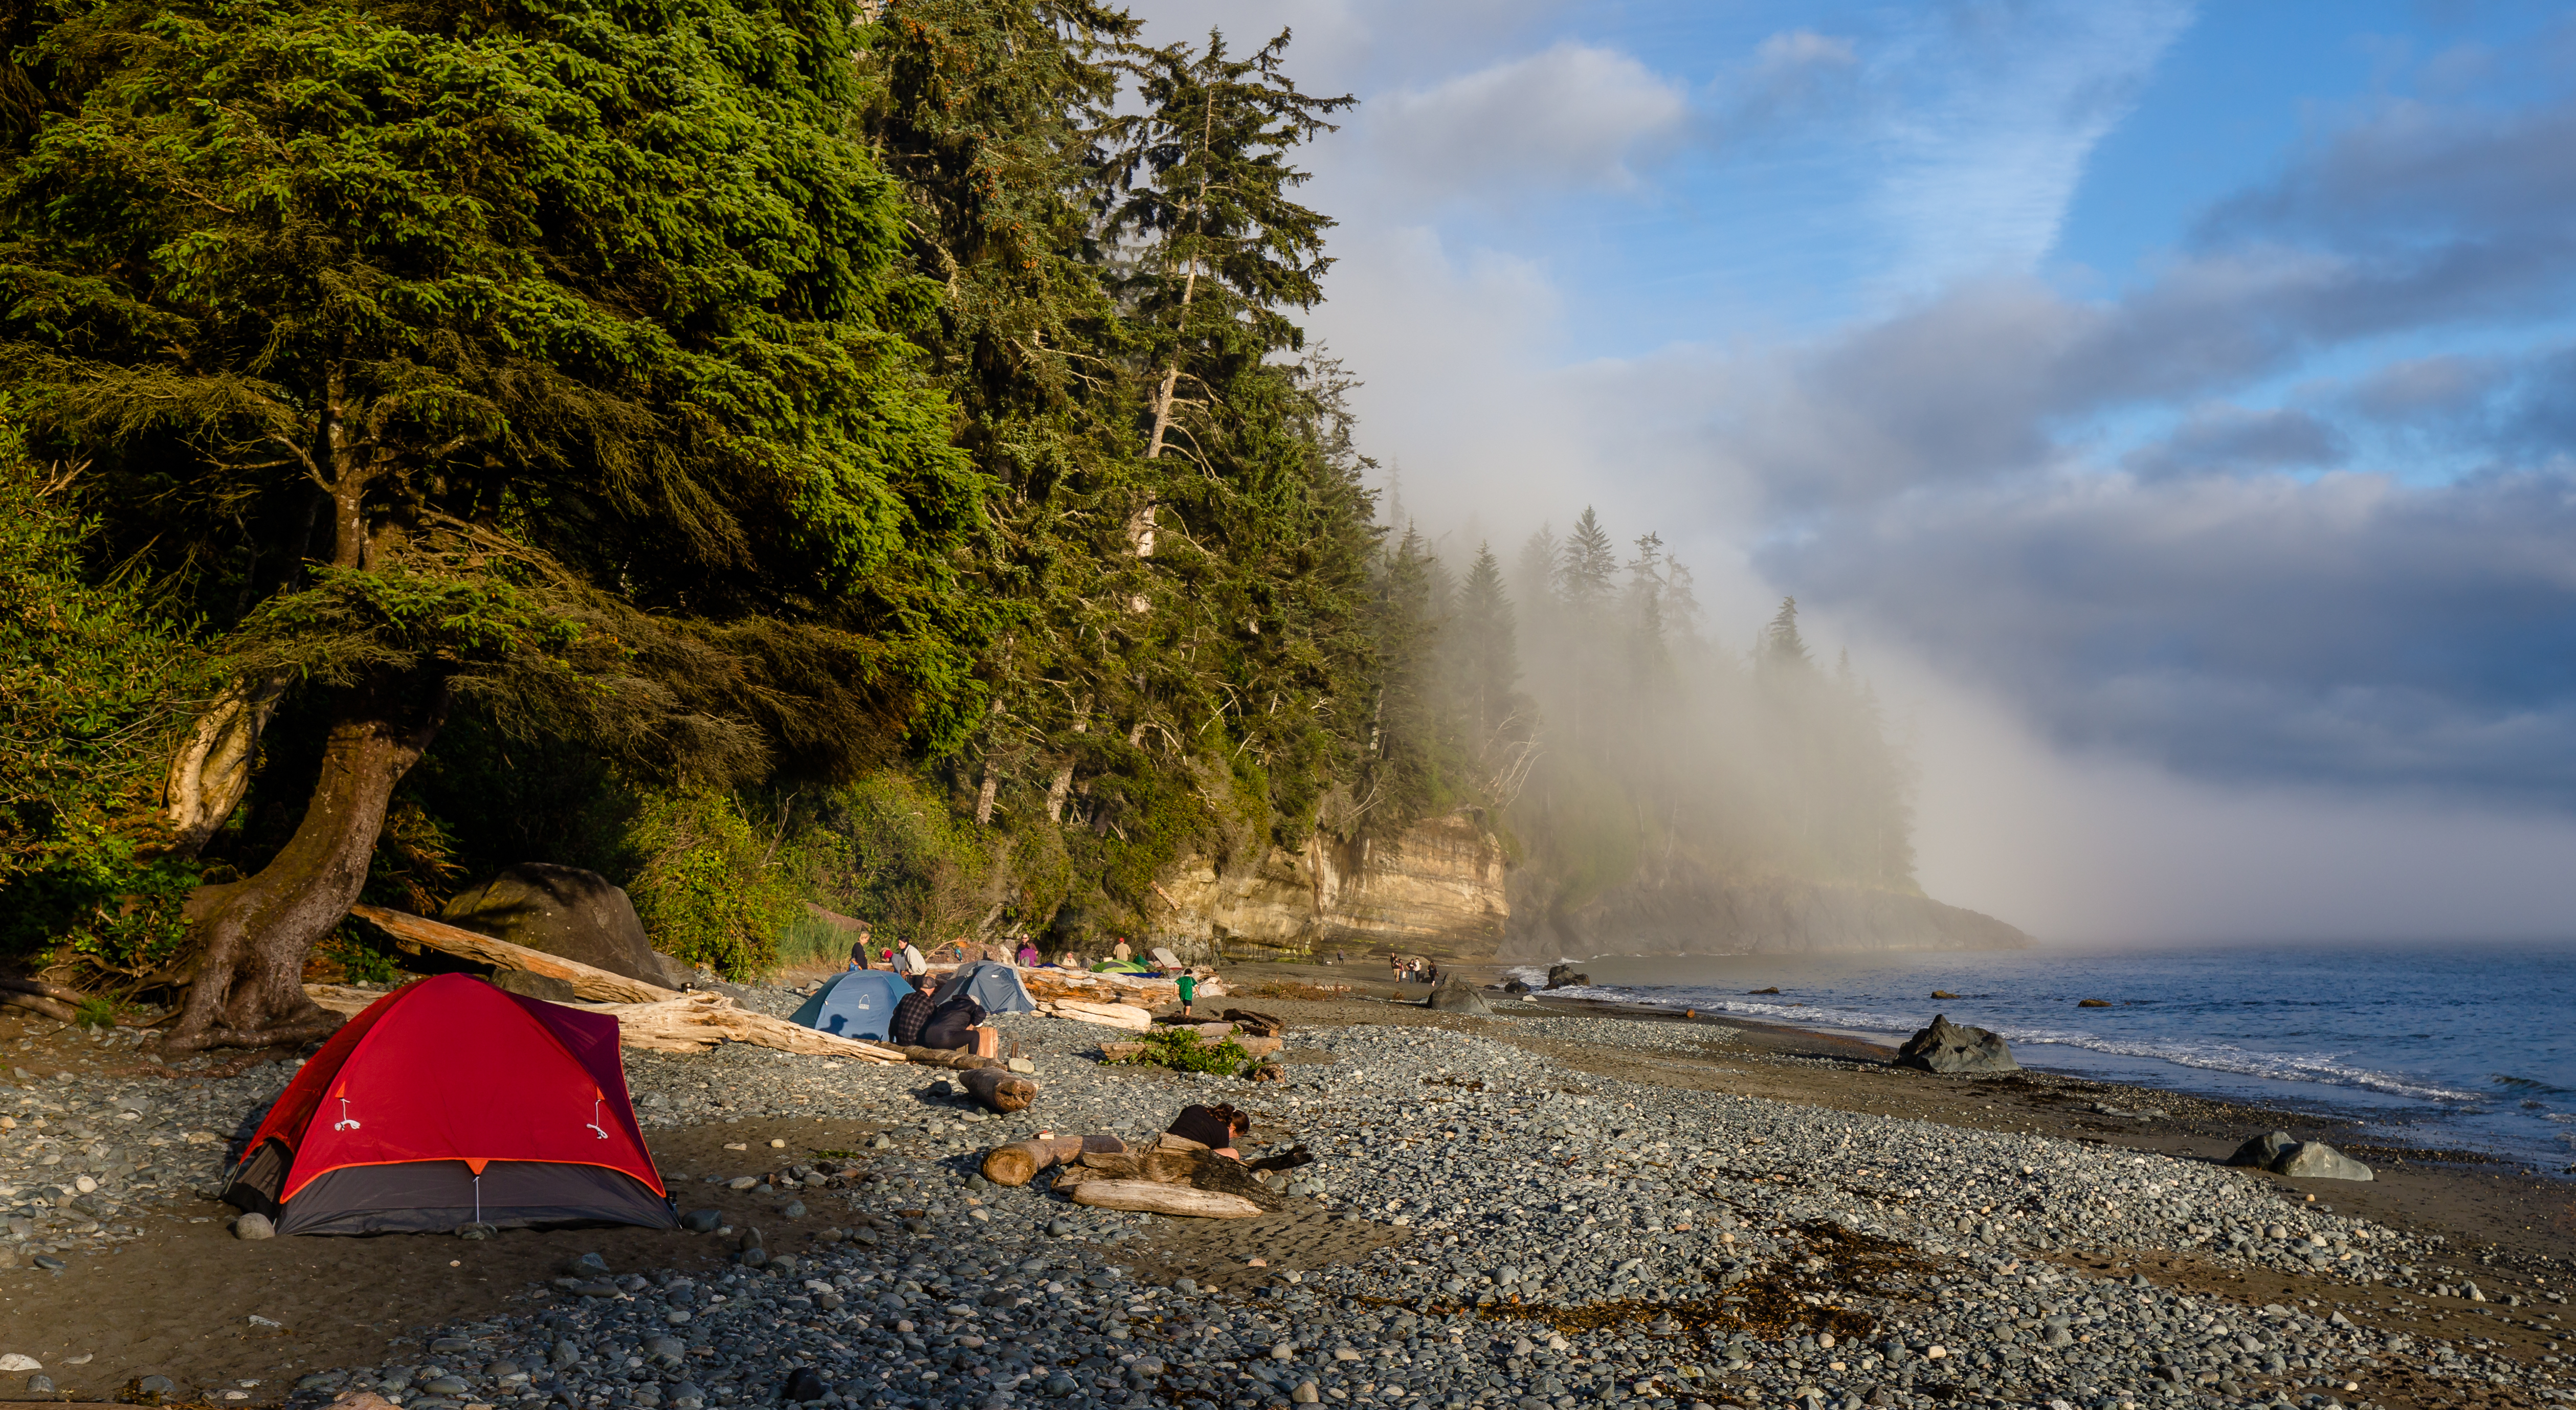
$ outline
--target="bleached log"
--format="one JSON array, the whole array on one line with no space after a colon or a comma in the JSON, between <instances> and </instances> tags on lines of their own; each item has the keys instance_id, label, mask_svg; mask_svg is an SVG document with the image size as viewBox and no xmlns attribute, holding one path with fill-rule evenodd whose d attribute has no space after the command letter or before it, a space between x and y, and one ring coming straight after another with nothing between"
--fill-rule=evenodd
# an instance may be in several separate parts
<instances>
[{"instance_id":1,"label":"bleached log","mask_svg":"<svg viewBox=\"0 0 2576 1410\"><path fill-rule=\"evenodd\" d=\"M1202 1218L1251 1218L1263 1212L1252 1201L1234 1195L1203 1191L1184 1185L1169 1185L1137 1180L1094 1180L1074 1185L1070 1196L1074 1203L1094 1207Z\"/></svg>"},{"instance_id":2,"label":"bleached log","mask_svg":"<svg viewBox=\"0 0 2576 1410\"><path fill-rule=\"evenodd\" d=\"M1146 1009L1127 1004L1099 1003L1069 999L1058 999L1051 1005L1058 1016L1138 1032L1148 1031L1153 1027L1151 1013Z\"/></svg>"},{"instance_id":3,"label":"bleached log","mask_svg":"<svg viewBox=\"0 0 2576 1410\"><path fill-rule=\"evenodd\" d=\"M846 1058L883 1064L904 1063L903 1052L810 1029L782 1019L743 1009L721 993L693 992L650 1004L582 1004L583 1010L609 1014L619 1019L621 1045L655 1051L699 1051L730 1040L805 1055Z\"/></svg>"},{"instance_id":4,"label":"bleached log","mask_svg":"<svg viewBox=\"0 0 2576 1410\"><path fill-rule=\"evenodd\" d=\"M647 1004L675 998L681 992L440 922L363 903L352 907L350 913L374 924L398 939L499 968L525 971L570 982L577 997L597 1002Z\"/></svg>"}]
</instances>

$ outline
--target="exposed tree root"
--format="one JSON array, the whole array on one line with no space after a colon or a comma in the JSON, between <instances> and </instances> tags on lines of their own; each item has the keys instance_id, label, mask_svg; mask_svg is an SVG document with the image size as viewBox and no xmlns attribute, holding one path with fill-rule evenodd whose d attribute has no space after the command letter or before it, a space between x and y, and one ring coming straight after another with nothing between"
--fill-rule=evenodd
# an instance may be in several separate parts
<instances>
[{"instance_id":1,"label":"exposed tree root","mask_svg":"<svg viewBox=\"0 0 2576 1410\"><path fill-rule=\"evenodd\" d=\"M326 1013L322 1017L253 1030L239 1030L223 1027L208 1027L186 1035L174 1034L164 1038L161 1047L164 1053L186 1053L218 1048L292 1047L329 1037L345 1021L341 1016Z\"/></svg>"}]
</instances>

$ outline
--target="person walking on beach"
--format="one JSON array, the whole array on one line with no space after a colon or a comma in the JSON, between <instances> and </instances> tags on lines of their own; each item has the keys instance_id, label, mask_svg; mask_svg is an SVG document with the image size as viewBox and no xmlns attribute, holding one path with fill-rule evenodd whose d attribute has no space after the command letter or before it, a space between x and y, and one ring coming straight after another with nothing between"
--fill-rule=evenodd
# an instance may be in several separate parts
<instances>
[{"instance_id":1,"label":"person walking on beach","mask_svg":"<svg viewBox=\"0 0 2576 1410\"><path fill-rule=\"evenodd\" d=\"M1197 982L1194 976L1185 973L1177 978L1177 986L1183 1017L1191 1016Z\"/></svg>"}]
</instances>

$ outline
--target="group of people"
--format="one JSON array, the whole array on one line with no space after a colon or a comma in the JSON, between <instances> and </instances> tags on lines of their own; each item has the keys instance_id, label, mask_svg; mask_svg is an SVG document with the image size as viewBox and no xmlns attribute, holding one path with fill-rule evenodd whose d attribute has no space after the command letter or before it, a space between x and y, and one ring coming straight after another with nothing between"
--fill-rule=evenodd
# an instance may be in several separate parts
<instances>
[{"instance_id":1,"label":"group of people","mask_svg":"<svg viewBox=\"0 0 2576 1410\"><path fill-rule=\"evenodd\" d=\"M1404 957L1389 955L1392 978L1399 983L1433 984L1437 982L1438 972L1437 966L1427 959L1420 957Z\"/></svg>"}]
</instances>

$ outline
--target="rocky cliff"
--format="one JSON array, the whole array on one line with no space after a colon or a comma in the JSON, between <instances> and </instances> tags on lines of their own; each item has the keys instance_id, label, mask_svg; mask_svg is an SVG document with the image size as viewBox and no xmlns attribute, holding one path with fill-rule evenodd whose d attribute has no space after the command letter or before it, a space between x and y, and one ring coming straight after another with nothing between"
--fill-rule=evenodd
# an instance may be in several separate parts
<instances>
[{"instance_id":1,"label":"rocky cliff","mask_svg":"<svg viewBox=\"0 0 2576 1410\"><path fill-rule=\"evenodd\" d=\"M1488 954L1503 937L1510 916L1503 851L1473 812L1420 821L1390 842L1346 848L1315 837L1298 853L1274 848L1253 867L1225 872L1202 860L1187 864L1160 888L1178 914L1165 923L1189 939L1218 942L1234 952L1249 949L1294 954L1338 947L1384 946L1436 954Z\"/></svg>"},{"instance_id":2,"label":"rocky cliff","mask_svg":"<svg viewBox=\"0 0 2576 1410\"><path fill-rule=\"evenodd\" d=\"M1579 903L1546 896L1538 880L1514 887L1514 919L1497 953L1500 958L1525 961L1589 958L1600 955L1666 955L2023 948L2032 938L2003 921L1910 892L1774 878L1736 879L1686 870L1639 876Z\"/></svg>"}]
</instances>

